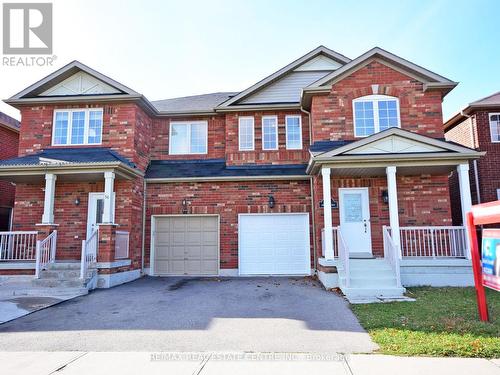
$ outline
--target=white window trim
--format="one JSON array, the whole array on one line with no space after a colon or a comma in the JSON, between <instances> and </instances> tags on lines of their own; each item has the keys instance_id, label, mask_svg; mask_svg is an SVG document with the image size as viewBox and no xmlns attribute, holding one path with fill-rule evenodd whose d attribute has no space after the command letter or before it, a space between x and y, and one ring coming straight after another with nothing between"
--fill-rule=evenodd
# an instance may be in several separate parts
<instances>
[{"instance_id":1,"label":"white window trim","mask_svg":"<svg viewBox=\"0 0 500 375\"><path fill-rule=\"evenodd\" d=\"M253 116L243 116L238 118L238 135L239 151L254 151L255 149L255 120ZM241 143L241 120L248 120L251 119L252 121L252 144L251 148L242 148Z\"/></svg>"},{"instance_id":2,"label":"white window trim","mask_svg":"<svg viewBox=\"0 0 500 375\"><path fill-rule=\"evenodd\" d=\"M104 113L103 108L72 108L70 109L58 109L54 110L53 116L52 131L52 138L51 145L55 147L80 146L89 145L102 145L102 139L104 124ZM73 112L85 112L84 131L84 142L76 144L71 143L72 133L72 120ZM64 112L68 112L68 127L66 137L67 135L67 142L64 144L55 144L56 114L58 113L62 113ZM101 119L101 126L100 143L88 143L88 136L90 120L90 111L95 112L100 111L102 116Z\"/></svg>"},{"instance_id":3,"label":"white window trim","mask_svg":"<svg viewBox=\"0 0 500 375\"><path fill-rule=\"evenodd\" d=\"M498 140L494 140L493 136L492 125L491 117L494 115L496 115L500 116L500 112L490 112L492 113L488 113L489 126L490 130L490 138L492 143L500 143L500 139Z\"/></svg>"},{"instance_id":4,"label":"white window trim","mask_svg":"<svg viewBox=\"0 0 500 375\"><path fill-rule=\"evenodd\" d=\"M169 123L169 155L204 155L208 154L208 121L174 121ZM191 127L192 124L203 124L205 127L205 132L206 136L205 143L205 152L191 152L191 150L185 153L180 152L178 153L172 152L172 137L171 137L173 125L185 125ZM191 130L190 128L187 134L188 138L188 145L191 149Z\"/></svg>"},{"instance_id":5,"label":"white window trim","mask_svg":"<svg viewBox=\"0 0 500 375\"><path fill-rule=\"evenodd\" d=\"M278 150L279 148L278 129L279 125L278 124L278 116L274 115L269 115L265 116L262 116L261 121L262 144L262 150L268 151L273 150ZM264 138L264 119L272 119L270 118L275 119L276 128L275 126L276 143L276 147L274 148L265 148L264 143L265 145Z\"/></svg>"},{"instance_id":6,"label":"white window trim","mask_svg":"<svg viewBox=\"0 0 500 375\"><path fill-rule=\"evenodd\" d=\"M398 97L389 96L385 95L369 95L353 99L352 104L353 118L354 136L357 138L365 138L371 135L358 135L357 133L356 124L355 103L360 102L373 102L374 120L374 132L372 135L380 132L380 128L378 106L378 102L386 100L396 100L396 105L398 124L397 128L401 128L400 110L399 99Z\"/></svg>"},{"instance_id":7,"label":"white window trim","mask_svg":"<svg viewBox=\"0 0 500 375\"><path fill-rule=\"evenodd\" d=\"M497 190L496 188L497 196L497 200L500 200L500 188L498 188Z\"/></svg>"},{"instance_id":8,"label":"white window trim","mask_svg":"<svg viewBox=\"0 0 500 375\"><path fill-rule=\"evenodd\" d=\"M301 115L286 115L285 118L286 141L286 149L291 150L300 150L303 148L302 139L302 119ZM300 146L298 147L291 147L289 146L288 133L288 118L298 118L299 120L299 139Z\"/></svg>"}]
</instances>

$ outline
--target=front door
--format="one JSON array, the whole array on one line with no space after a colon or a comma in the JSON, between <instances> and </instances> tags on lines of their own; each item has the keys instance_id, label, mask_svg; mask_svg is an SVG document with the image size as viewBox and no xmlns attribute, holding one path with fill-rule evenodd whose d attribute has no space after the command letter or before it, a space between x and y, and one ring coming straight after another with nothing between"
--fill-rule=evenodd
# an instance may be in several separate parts
<instances>
[{"instance_id":1,"label":"front door","mask_svg":"<svg viewBox=\"0 0 500 375\"><path fill-rule=\"evenodd\" d=\"M103 222L104 200L104 193L89 193L88 209L87 232L87 240L93 232L97 229L97 225Z\"/></svg>"},{"instance_id":2,"label":"front door","mask_svg":"<svg viewBox=\"0 0 500 375\"><path fill-rule=\"evenodd\" d=\"M371 245L371 236L368 188L339 188L339 207L340 229L343 237L350 253L367 253L371 254L372 250Z\"/></svg>"}]
</instances>

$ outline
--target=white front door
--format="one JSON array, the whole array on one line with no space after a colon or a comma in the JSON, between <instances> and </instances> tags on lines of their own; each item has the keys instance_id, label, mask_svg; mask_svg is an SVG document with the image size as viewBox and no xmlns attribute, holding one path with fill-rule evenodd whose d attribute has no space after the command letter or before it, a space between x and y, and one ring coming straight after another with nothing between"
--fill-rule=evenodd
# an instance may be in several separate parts
<instances>
[{"instance_id":1,"label":"white front door","mask_svg":"<svg viewBox=\"0 0 500 375\"><path fill-rule=\"evenodd\" d=\"M340 229L350 253L372 253L371 240L370 215L369 206L369 199L368 188L339 188L339 207Z\"/></svg>"},{"instance_id":2,"label":"white front door","mask_svg":"<svg viewBox=\"0 0 500 375\"><path fill-rule=\"evenodd\" d=\"M104 200L104 193L89 193L88 208L87 231L87 240L93 232L97 229L97 225L103 222Z\"/></svg>"}]
</instances>

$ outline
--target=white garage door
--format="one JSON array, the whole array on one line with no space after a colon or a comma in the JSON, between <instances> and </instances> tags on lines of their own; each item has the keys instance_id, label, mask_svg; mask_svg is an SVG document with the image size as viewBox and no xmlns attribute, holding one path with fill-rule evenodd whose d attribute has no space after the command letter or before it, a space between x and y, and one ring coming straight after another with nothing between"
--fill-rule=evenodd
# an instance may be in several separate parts
<instances>
[{"instance_id":1,"label":"white garage door","mask_svg":"<svg viewBox=\"0 0 500 375\"><path fill-rule=\"evenodd\" d=\"M309 214L262 214L250 215L241 214L239 218L239 273L243 275L299 275L310 274L311 267L310 262Z\"/></svg>"}]
</instances>

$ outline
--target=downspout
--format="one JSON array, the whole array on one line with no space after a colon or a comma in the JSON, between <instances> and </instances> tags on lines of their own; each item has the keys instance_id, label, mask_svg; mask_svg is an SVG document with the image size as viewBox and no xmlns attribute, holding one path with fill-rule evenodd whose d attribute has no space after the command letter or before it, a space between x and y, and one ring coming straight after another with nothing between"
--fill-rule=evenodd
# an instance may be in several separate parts
<instances>
[{"instance_id":1,"label":"downspout","mask_svg":"<svg viewBox=\"0 0 500 375\"><path fill-rule=\"evenodd\" d=\"M477 159L474 159L473 162L474 182L476 190L476 195L477 203L480 204L481 202L481 198L479 184L479 179L478 170ZM461 111L461 115L471 120L471 133L472 143L475 149L476 143L475 134L473 121L472 116L465 114L464 111Z\"/></svg>"},{"instance_id":2,"label":"downspout","mask_svg":"<svg viewBox=\"0 0 500 375\"><path fill-rule=\"evenodd\" d=\"M310 177L311 212L312 220L311 219L313 231L313 258L314 270L316 273L317 267L317 247L316 236L315 213L314 191L313 176ZM307 111L301 106L300 110L307 115L308 119L309 133L309 146L312 142L312 125L311 112Z\"/></svg>"},{"instance_id":3,"label":"downspout","mask_svg":"<svg viewBox=\"0 0 500 375\"><path fill-rule=\"evenodd\" d=\"M145 236L146 230L145 226L146 222L146 181L144 178L143 185L143 202L142 223L142 246L141 267L141 274L144 275L144 267L145 259L144 261L145 253Z\"/></svg>"}]
</instances>

